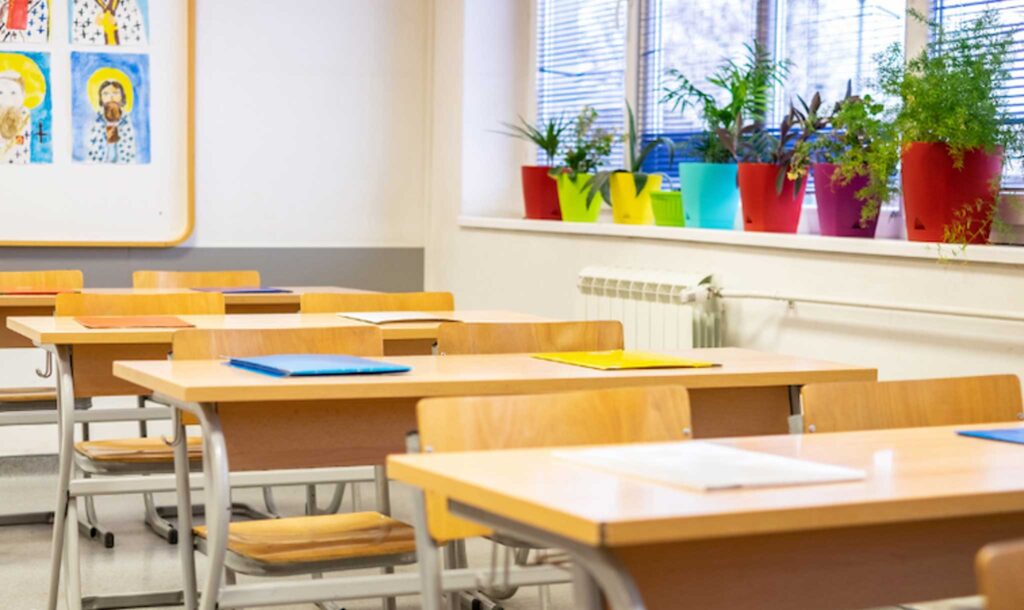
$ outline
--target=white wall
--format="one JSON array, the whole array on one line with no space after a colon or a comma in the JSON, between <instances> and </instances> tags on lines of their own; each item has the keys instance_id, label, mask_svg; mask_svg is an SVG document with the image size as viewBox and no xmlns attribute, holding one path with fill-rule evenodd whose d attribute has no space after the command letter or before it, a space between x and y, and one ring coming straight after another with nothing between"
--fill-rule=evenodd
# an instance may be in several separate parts
<instances>
[{"instance_id":1,"label":"white wall","mask_svg":"<svg viewBox=\"0 0 1024 610\"><path fill-rule=\"evenodd\" d=\"M295 3L272 0L198 0L197 55L197 227L191 246L423 246L427 126L428 0L304 0Z\"/></svg>"},{"instance_id":2,"label":"white wall","mask_svg":"<svg viewBox=\"0 0 1024 610\"><path fill-rule=\"evenodd\" d=\"M423 247L429 134L430 0L303 0L297 4L271 0L198 0L197 31L197 229L186 246ZM48 426L0 428L0 456L54 452L55 428ZM37 350L0 350L0 387L45 386L32 372L44 359ZM97 426L98 436L136 435L135 424ZM97 406L133 406L130 398L97 399Z\"/></svg>"},{"instance_id":3,"label":"white wall","mask_svg":"<svg viewBox=\"0 0 1024 610\"><path fill-rule=\"evenodd\" d=\"M461 209L471 214L516 212L520 207L515 169L496 165L487 172L460 173L459 165L448 165L431 178L457 187L433 193L426 273L428 288L453 290L461 307L515 309L556 317L572 317L576 273L585 265L623 266L716 273L724 287L742 290L763 290L908 303L1020 311L1024 306L1024 271L1020 267L979 264L949 264L936 261L785 251L758 248L594 236L535 234L459 228L456 220ZM735 345L878 367L884 379L979 373L1024 372L1024 325L806 306L788 312L782 303L744 303L730 305L728 343ZM453 36L436 39L434 64L454 67L465 59L466 79L434 92L434 122L450 124L461 121L465 132L460 142L435 143L434 150L452 158L466 157L506 161L514 156L515 143L481 136L479 130L521 112L529 79L509 73L517 81L483 89L481 79L471 78L471 68L485 57L505 66L530 35L522 20L489 21L476 0L440 0L435 15L436 23L452 30L484 30L458 40ZM516 37L486 29L521 27ZM501 203L494 198L513 194Z\"/></svg>"}]
</instances>

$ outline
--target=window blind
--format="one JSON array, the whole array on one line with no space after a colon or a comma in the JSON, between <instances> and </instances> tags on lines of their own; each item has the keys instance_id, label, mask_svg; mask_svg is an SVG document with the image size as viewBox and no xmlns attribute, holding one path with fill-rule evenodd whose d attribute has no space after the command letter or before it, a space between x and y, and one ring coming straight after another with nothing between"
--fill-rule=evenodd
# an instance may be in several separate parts
<instances>
[{"instance_id":1,"label":"window blind","mask_svg":"<svg viewBox=\"0 0 1024 610\"><path fill-rule=\"evenodd\" d=\"M999 91L1012 122L1024 122L1024 0L933 0L932 9L932 18L947 28L951 28L977 17L987 9L994 9L998 11L1000 22L1000 33L1011 32L1014 38L1009 65L1010 78ZM1004 170L1003 187L1018 190L1024 189L1024 168L1019 160L1007 164Z\"/></svg>"},{"instance_id":2,"label":"window blind","mask_svg":"<svg viewBox=\"0 0 1024 610\"><path fill-rule=\"evenodd\" d=\"M538 0L537 65L537 85L538 117L543 120L561 116L571 121L588 104L599 112L597 125L620 134L624 123L627 8L625 0ZM617 144L612 153L610 164L619 165L622 159L622 146Z\"/></svg>"}]
</instances>

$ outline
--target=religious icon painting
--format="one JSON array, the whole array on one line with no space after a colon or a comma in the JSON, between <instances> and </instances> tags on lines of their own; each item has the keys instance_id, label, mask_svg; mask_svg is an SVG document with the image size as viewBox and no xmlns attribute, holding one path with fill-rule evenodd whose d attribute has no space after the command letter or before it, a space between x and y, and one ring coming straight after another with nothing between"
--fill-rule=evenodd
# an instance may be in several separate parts
<instances>
[{"instance_id":1,"label":"religious icon painting","mask_svg":"<svg viewBox=\"0 0 1024 610\"><path fill-rule=\"evenodd\" d=\"M149 0L69 0L71 32L70 39L72 44L107 46L138 46L147 44L149 28Z\"/></svg>"},{"instance_id":2,"label":"religious icon painting","mask_svg":"<svg viewBox=\"0 0 1024 610\"><path fill-rule=\"evenodd\" d=\"M150 126L150 80L149 57L143 54L122 54L73 52L71 58L72 90L72 157L75 162L97 164L149 164L151 159Z\"/></svg>"},{"instance_id":3,"label":"religious icon painting","mask_svg":"<svg viewBox=\"0 0 1024 610\"><path fill-rule=\"evenodd\" d=\"M50 57L49 53L25 52L0 52L0 165L48 164L53 162L53 150L51 134L52 116L52 105L50 91Z\"/></svg>"},{"instance_id":4,"label":"religious icon painting","mask_svg":"<svg viewBox=\"0 0 1024 610\"><path fill-rule=\"evenodd\" d=\"M50 18L50 0L0 0L0 44L7 43L47 43L49 38Z\"/></svg>"}]
</instances>

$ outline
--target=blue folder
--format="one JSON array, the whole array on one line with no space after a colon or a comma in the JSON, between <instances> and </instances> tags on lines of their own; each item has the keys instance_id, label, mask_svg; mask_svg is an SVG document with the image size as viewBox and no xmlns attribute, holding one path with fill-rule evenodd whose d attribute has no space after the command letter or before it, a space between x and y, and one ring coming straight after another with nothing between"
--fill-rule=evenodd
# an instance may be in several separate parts
<instances>
[{"instance_id":1,"label":"blue folder","mask_svg":"<svg viewBox=\"0 0 1024 610\"><path fill-rule=\"evenodd\" d=\"M1024 428L1011 428L1009 429L977 430L963 431L958 431L958 434L962 436L1018 444L1024 444Z\"/></svg>"},{"instance_id":2,"label":"blue folder","mask_svg":"<svg viewBox=\"0 0 1024 610\"><path fill-rule=\"evenodd\" d=\"M300 376L324 376L398 373L411 371L411 367L346 355L300 354L283 354L245 358L230 358L228 364L235 367L279 377Z\"/></svg>"},{"instance_id":3,"label":"blue folder","mask_svg":"<svg viewBox=\"0 0 1024 610\"><path fill-rule=\"evenodd\" d=\"M287 289L270 287L213 287L211 288L193 288L194 291L207 292L212 292L226 294L266 294L291 293L292 291Z\"/></svg>"}]
</instances>

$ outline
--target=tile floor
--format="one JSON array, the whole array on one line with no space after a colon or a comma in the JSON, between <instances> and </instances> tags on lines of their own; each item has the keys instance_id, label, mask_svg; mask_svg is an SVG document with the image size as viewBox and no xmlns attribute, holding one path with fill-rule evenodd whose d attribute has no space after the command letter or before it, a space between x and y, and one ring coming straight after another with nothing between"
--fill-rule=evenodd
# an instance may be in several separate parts
<instances>
[{"instance_id":1,"label":"tile floor","mask_svg":"<svg viewBox=\"0 0 1024 610\"><path fill-rule=\"evenodd\" d=\"M162 590L175 588L179 582L176 548L162 542L146 530L142 522L142 500L135 496L98 499L97 505L103 524L117 533L117 543L114 549L104 549L98 544L83 539L82 577L84 594L91 595L139 590ZM44 607L48 565L49 526L18 526L0 528L0 590L0 607L13 610L38 610ZM0 476L0 504L4 513L49 509L53 501L54 476L48 475L19 476ZM503 606L508 610L533 610L540 607L537 589L530 588L522 590ZM976 599L940 603L908 605L916 610L971 610L981 607ZM277 491L280 507L294 514L301 510L302 495L299 487ZM571 591L568 586L552 587L553 609L568 610L572 608ZM489 546L482 541L469 546L470 562L479 565L489 560ZM408 501L399 488L393 495L396 518L409 519ZM380 609L379 600L345 603L347 610ZM399 610L413 610L420 607L417 597L399 599ZM238 492L236 499L257 504L258 492ZM289 606L287 610L310 609L313 605ZM368 487L362 497L373 498ZM325 487L319 497L326 498L329 494Z\"/></svg>"}]
</instances>

